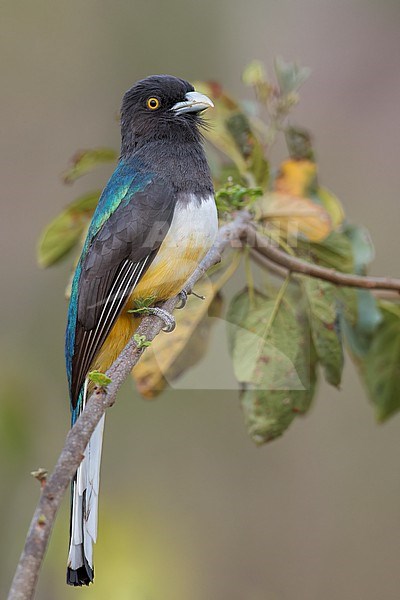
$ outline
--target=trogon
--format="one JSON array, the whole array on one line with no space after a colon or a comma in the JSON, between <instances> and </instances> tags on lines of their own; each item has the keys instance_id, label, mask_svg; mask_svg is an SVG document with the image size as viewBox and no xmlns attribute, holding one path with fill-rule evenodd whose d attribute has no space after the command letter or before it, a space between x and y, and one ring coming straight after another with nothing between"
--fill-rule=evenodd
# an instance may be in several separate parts
<instances>
[{"instance_id":1,"label":"trogon","mask_svg":"<svg viewBox=\"0 0 400 600\"><path fill-rule=\"evenodd\" d=\"M121 152L118 165L103 191L92 219L73 280L66 335L66 362L73 425L83 409L91 390L87 375L93 370L106 372L132 336L140 320L128 311L136 306L139 300L154 299L154 303L176 296L181 292L186 281L212 245L217 232L217 214L211 177L202 144L202 111L214 105L208 97L195 91L191 84L181 79L166 75L156 75L139 81L124 94L121 110ZM86 585L94 580L93 546L97 536L97 524L100 464L104 416L92 435L72 484L72 498L67 583L76 586ZM163 318L161 309L153 308Z\"/></svg>"}]
</instances>

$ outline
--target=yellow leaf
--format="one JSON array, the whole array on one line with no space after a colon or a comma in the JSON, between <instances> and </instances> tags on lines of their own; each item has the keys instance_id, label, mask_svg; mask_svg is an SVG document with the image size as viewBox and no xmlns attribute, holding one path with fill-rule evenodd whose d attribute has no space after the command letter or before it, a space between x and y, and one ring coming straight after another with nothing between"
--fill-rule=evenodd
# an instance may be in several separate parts
<instances>
[{"instance_id":1,"label":"yellow leaf","mask_svg":"<svg viewBox=\"0 0 400 600\"><path fill-rule=\"evenodd\" d=\"M176 328L172 335L159 335L154 340L132 372L138 390L145 398L152 398L159 394L166 386L180 375L188 368L197 363L207 351L210 329L213 323L212 319L207 318L210 310L215 314L220 312L222 305L221 296L215 296L216 290L209 279L204 279L196 285L196 293L205 296L204 301L190 295L187 306L182 310L175 311Z\"/></svg>"},{"instance_id":2,"label":"yellow leaf","mask_svg":"<svg viewBox=\"0 0 400 600\"><path fill-rule=\"evenodd\" d=\"M321 206L314 203L309 199L277 192L272 192L267 194L256 203L256 217L262 222L268 222L290 237L296 237L300 234L306 237L309 241L318 242L326 238L332 230L332 224L331 219L327 211Z\"/></svg>"},{"instance_id":3,"label":"yellow leaf","mask_svg":"<svg viewBox=\"0 0 400 600\"><path fill-rule=\"evenodd\" d=\"M168 384L181 375L184 371L198 362L207 351L209 332L213 322L206 315L213 304L213 311L221 307L221 297L215 296L213 286L209 280L204 280L196 285L196 293L205 296L205 301L194 297L189 297L188 303L184 310L175 312L176 328L172 335L159 335L152 343L133 370L132 374L139 392L146 398L153 398L161 392ZM193 335L197 328L199 335ZM190 343L194 338L194 344Z\"/></svg>"},{"instance_id":4,"label":"yellow leaf","mask_svg":"<svg viewBox=\"0 0 400 600\"><path fill-rule=\"evenodd\" d=\"M267 79L266 71L262 62L258 60L254 60L247 65L242 74L242 79L245 85L251 86L256 86L265 83Z\"/></svg>"},{"instance_id":5,"label":"yellow leaf","mask_svg":"<svg viewBox=\"0 0 400 600\"><path fill-rule=\"evenodd\" d=\"M184 310L175 311L176 328L172 334L157 336L131 372L140 393L147 398L152 398L159 394L166 386L180 375L188 368L198 362L206 354L210 331L215 320L208 318L220 315L222 308L222 299L218 292L232 276L241 262L241 252L232 252L225 263L226 267L218 265L212 273L209 278L204 278L197 283L195 289L196 293L205 296L204 301L190 295L188 303Z\"/></svg>"},{"instance_id":6,"label":"yellow leaf","mask_svg":"<svg viewBox=\"0 0 400 600\"><path fill-rule=\"evenodd\" d=\"M306 197L316 188L317 174L317 167L315 163L309 160L297 160L289 159L281 163L278 175L274 183L274 190L281 193L296 196Z\"/></svg>"},{"instance_id":7,"label":"yellow leaf","mask_svg":"<svg viewBox=\"0 0 400 600\"><path fill-rule=\"evenodd\" d=\"M345 216L343 207L339 199L331 192L327 189L323 187L319 187L316 194L317 198L321 203L330 216L332 223L333 228L336 229L343 223Z\"/></svg>"}]
</instances>

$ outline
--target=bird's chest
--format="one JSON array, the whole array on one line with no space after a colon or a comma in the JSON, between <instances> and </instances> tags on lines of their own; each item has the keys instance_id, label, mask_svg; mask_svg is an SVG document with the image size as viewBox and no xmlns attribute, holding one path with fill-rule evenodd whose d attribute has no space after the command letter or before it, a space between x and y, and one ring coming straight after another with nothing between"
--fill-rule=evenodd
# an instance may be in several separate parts
<instances>
[{"instance_id":1,"label":"bird's chest","mask_svg":"<svg viewBox=\"0 0 400 600\"><path fill-rule=\"evenodd\" d=\"M144 298L154 296L158 299L166 299L179 293L187 279L191 275L214 242L218 227L217 212L213 196L210 196L200 202L194 198L190 201L178 201L170 227L154 260L145 275L134 290L131 299Z\"/></svg>"}]
</instances>

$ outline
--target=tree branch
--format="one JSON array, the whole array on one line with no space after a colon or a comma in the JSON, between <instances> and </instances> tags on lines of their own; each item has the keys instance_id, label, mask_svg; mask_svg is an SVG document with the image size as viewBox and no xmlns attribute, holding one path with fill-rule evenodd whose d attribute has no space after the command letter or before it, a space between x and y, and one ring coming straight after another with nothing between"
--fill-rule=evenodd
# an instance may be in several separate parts
<instances>
[{"instance_id":1,"label":"tree branch","mask_svg":"<svg viewBox=\"0 0 400 600\"><path fill-rule=\"evenodd\" d=\"M290 255L274 245L271 240L259 234L251 224L248 225L248 237L247 242L250 246L250 251L259 264L263 263L263 257L267 259L263 265L268 269L268 262L270 261L295 273L299 273L324 280L340 286L382 290L392 290L400 292L400 279L385 277L378 277L357 275L344 273L312 263Z\"/></svg>"},{"instance_id":2,"label":"tree branch","mask_svg":"<svg viewBox=\"0 0 400 600\"><path fill-rule=\"evenodd\" d=\"M68 434L65 443L55 467L43 488L38 504L31 522L26 540L8 596L8 600L31 600L34 595L39 573L56 515L64 494L80 463L89 440L96 426L108 407L113 405L120 387L142 355L144 349L139 349L132 338L106 374L113 380L106 389L97 389L90 397L84 410ZM216 241L202 262L186 283L185 289L189 294L196 283L210 267L219 262L223 251L232 241L242 237L246 231L250 215L244 211L239 213L234 221L220 228ZM163 323L157 316L148 316L143 319L136 333L144 336L151 342L163 327ZM179 298L171 298L163 304L164 311L173 312Z\"/></svg>"},{"instance_id":3,"label":"tree branch","mask_svg":"<svg viewBox=\"0 0 400 600\"><path fill-rule=\"evenodd\" d=\"M81 461L90 437L107 408L113 405L120 387L142 355L144 349L139 349L132 338L107 372L112 381L106 390L98 389L91 395L84 410L69 433L54 470L43 487L39 501L30 525L24 548L19 561L7 600L31 600L34 594L40 569L48 543L55 518L63 496ZM291 271L326 280L338 285L374 289L393 290L400 291L400 280L380 277L366 277L341 273L332 269L327 269L291 256L278 248L274 247L268 239L258 234L251 222L251 215L245 211L238 212L233 220L219 229L216 241L202 262L189 279L184 289L190 293L196 283L208 269L220 261L221 254L228 245L239 248L246 242L250 245L252 253L259 263L270 269L270 262ZM161 331L163 324L157 316L148 316L143 319L136 333L145 336L149 342ZM164 309L171 313L176 306L179 298L171 298L162 305Z\"/></svg>"}]
</instances>

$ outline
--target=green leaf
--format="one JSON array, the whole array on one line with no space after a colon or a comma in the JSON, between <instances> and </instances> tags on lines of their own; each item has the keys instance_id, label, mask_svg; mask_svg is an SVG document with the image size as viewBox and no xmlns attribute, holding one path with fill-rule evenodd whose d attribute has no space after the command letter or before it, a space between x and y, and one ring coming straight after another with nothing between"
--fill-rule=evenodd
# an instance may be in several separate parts
<instances>
[{"instance_id":1,"label":"green leaf","mask_svg":"<svg viewBox=\"0 0 400 600\"><path fill-rule=\"evenodd\" d=\"M150 346L152 342L147 340L145 335L140 335L136 332L133 336L133 338L136 344L138 349L140 349L145 348Z\"/></svg>"},{"instance_id":2,"label":"green leaf","mask_svg":"<svg viewBox=\"0 0 400 600\"><path fill-rule=\"evenodd\" d=\"M241 382L251 383L255 385L264 385L271 389L284 385L285 389L302 386L292 359L296 356L300 337L295 317L292 311L285 305L281 305L275 318L269 334L265 336L265 331L274 309L275 301L255 291L253 307L248 298L248 292L244 291L233 299L229 308L227 316L228 321L237 325L234 332L234 339L232 359L236 377ZM245 316L240 321L236 318L238 313Z\"/></svg>"},{"instance_id":3,"label":"green leaf","mask_svg":"<svg viewBox=\"0 0 400 600\"><path fill-rule=\"evenodd\" d=\"M289 426L296 416L304 414L308 411L314 398L317 378L316 373L316 361L315 356L306 352L298 363L298 368L302 368L309 374L309 381L304 390L245 390L241 395L241 403L248 432L253 441L258 445L266 443L282 435Z\"/></svg>"},{"instance_id":4,"label":"green leaf","mask_svg":"<svg viewBox=\"0 0 400 600\"><path fill-rule=\"evenodd\" d=\"M317 264L338 270L342 272L352 273L354 268L353 254L350 240L342 233L333 230L322 242L308 243L299 241L298 248L298 255Z\"/></svg>"},{"instance_id":5,"label":"green leaf","mask_svg":"<svg viewBox=\"0 0 400 600\"><path fill-rule=\"evenodd\" d=\"M275 57L274 66L281 93L287 95L296 91L308 78L311 72L309 68L305 67L301 67L295 63L286 63L282 57Z\"/></svg>"},{"instance_id":6,"label":"green leaf","mask_svg":"<svg viewBox=\"0 0 400 600\"><path fill-rule=\"evenodd\" d=\"M98 148L83 150L76 153L71 160L71 165L62 175L63 183L70 184L77 180L77 179L93 170L97 165L116 161L118 157L118 153L110 148L104 147L102 148Z\"/></svg>"},{"instance_id":7,"label":"green leaf","mask_svg":"<svg viewBox=\"0 0 400 600\"><path fill-rule=\"evenodd\" d=\"M247 390L241 394L241 404L247 429L252 440L258 445L269 442L282 435L292 422L296 416L292 406L292 400L288 392L281 391Z\"/></svg>"},{"instance_id":8,"label":"green leaf","mask_svg":"<svg viewBox=\"0 0 400 600\"><path fill-rule=\"evenodd\" d=\"M341 226L344 220L345 216L343 207L340 201L331 191L326 188L319 186L316 190L314 194L311 195L312 200L322 205L328 213L330 215L333 227L335 229Z\"/></svg>"},{"instance_id":9,"label":"green leaf","mask_svg":"<svg viewBox=\"0 0 400 600\"><path fill-rule=\"evenodd\" d=\"M205 130L205 136L207 140L234 163L238 171L248 184L252 186L258 185L265 188L269 179L269 166L264 154L264 148L263 141L253 126L250 120L238 102L218 85L214 83L198 82L194 85L198 90L213 98L215 107L210 116L210 127Z\"/></svg>"},{"instance_id":10,"label":"green leaf","mask_svg":"<svg viewBox=\"0 0 400 600\"><path fill-rule=\"evenodd\" d=\"M379 421L383 421L387 419L400 409L400 310L398 306L392 305L388 308L387 303L380 303L382 321L374 334L368 351L361 364L361 372L372 402L375 408L376 416Z\"/></svg>"},{"instance_id":11,"label":"green leaf","mask_svg":"<svg viewBox=\"0 0 400 600\"><path fill-rule=\"evenodd\" d=\"M369 231L364 226L353 225L347 224L345 228L344 233L350 241L352 249L354 261L354 270L356 274L365 275L367 271L367 266L375 259L375 252Z\"/></svg>"},{"instance_id":12,"label":"green leaf","mask_svg":"<svg viewBox=\"0 0 400 600\"><path fill-rule=\"evenodd\" d=\"M345 290L352 292L356 301L356 306L355 319L349 318L349 314L344 307L340 309L342 329L352 357L356 361L365 356L369 349L374 332L382 319L381 311L378 306L377 301L370 291L363 289L351 290L348 288L342 288L338 291L342 297Z\"/></svg>"},{"instance_id":13,"label":"green leaf","mask_svg":"<svg viewBox=\"0 0 400 600\"><path fill-rule=\"evenodd\" d=\"M156 300L156 297L157 296L153 295L146 298L139 298L135 300L135 307L126 311L129 313L136 314L140 314L144 315L148 314L148 309L154 304Z\"/></svg>"},{"instance_id":14,"label":"green leaf","mask_svg":"<svg viewBox=\"0 0 400 600\"><path fill-rule=\"evenodd\" d=\"M356 292L358 302L357 306L358 314L357 324L359 329L365 333L372 334L380 323L382 319L382 315L378 305L377 300L369 290L363 289L357 289Z\"/></svg>"},{"instance_id":15,"label":"green leaf","mask_svg":"<svg viewBox=\"0 0 400 600\"><path fill-rule=\"evenodd\" d=\"M246 162L248 172L252 174L256 183L261 186L265 187L269 178L269 167L264 155L264 149L258 140L247 116L244 112L239 112L226 119L226 128L232 137L236 145Z\"/></svg>"},{"instance_id":16,"label":"green leaf","mask_svg":"<svg viewBox=\"0 0 400 600\"><path fill-rule=\"evenodd\" d=\"M215 196L216 205L219 212L230 212L250 207L254 203L256 199L261 197L263 193L262 189L258 187L256 188L245 187L239 184L234 184L229 181L226 185L216 191Z\"/></svg>"},{"instance_id":17,"label":"green leaf","mask_svg":"<svg viewBox=\"0 0 400 600\"><path fill-rule=\"evenodd\" d=\"M357 323L358 318L359 310L358 304L359 300L356 288L352 288L337 286L335 289L336 294L337 306L337 311L339 315L353 326Z\"/></svg>"},{"instance_id":18,"label":"green leaf","mask_svg":"<svg viewBox=\"0 0 400 600\"><path fill-rule=\"evenodd\" d=\"M325 379L332 385L338 387L340 384L344 361L342 341L339 326L339 321L337 313L337 302L335 292L335 287L327 282L313 278L308 278L302 277L302 282L308 301L310 312L309 320L310 320L312 338L318 358L324 370Z\"/></svg>"},{"instance_id":19,"label":"green leaf","mask_svg":"<svg viewBox=\"0 0 400 600\"><path fill-rule=\"evenodd\" d=\"M87 376L89 380L93 382L96 386L103 387L105 387L111 383L112 381L108 376L101 372L97 370L92 370L94 371L89 372Z\"/></svg>"},{"instance_id":20,"label":"green leaf","mask_svg":"<svg viewBox=\"0 0 400 600\"><path fill-rule=\"evenodd\" d=\"M239 381L244 384L245 390L241 398L247 427L252 438L257 444L264 443L282 434L296 415L307 411L313 398L315 383L315 362L312 358L309 331L305 320L299 318L289 303L285 300L276 307L276 301L254 291L254 299L250 301L248 291L244 290L233 299L227 313L228 329L228 338L235 374Z\"/></svg>"},{"instance_id":21,"label":"green leaf","mask_svg":"<svg viewBox=\"0 0 400 600\"><path fill-rule=\"evenodd\" d=\"M307 160L314 161L314 154L311 135L308 130L302 128L290 126L285 131L285 138L290 157L296 160Z\"/></svg>"},{"instance_id":22,"label":"green leaf","mask_svg":"<svg viewBox=\"0 0 400 600\"><path fill-rule=\"evenodd\" d=\"M37 252L37 258L38 262L41 267L48 267L55 264L67 255L75 246L80 240L88 225L96 206L101 192L97 190L80 197L72 203L59 215L52 221L47 226L42 233L38 243Z\"/></svg>"}]
</instances>

